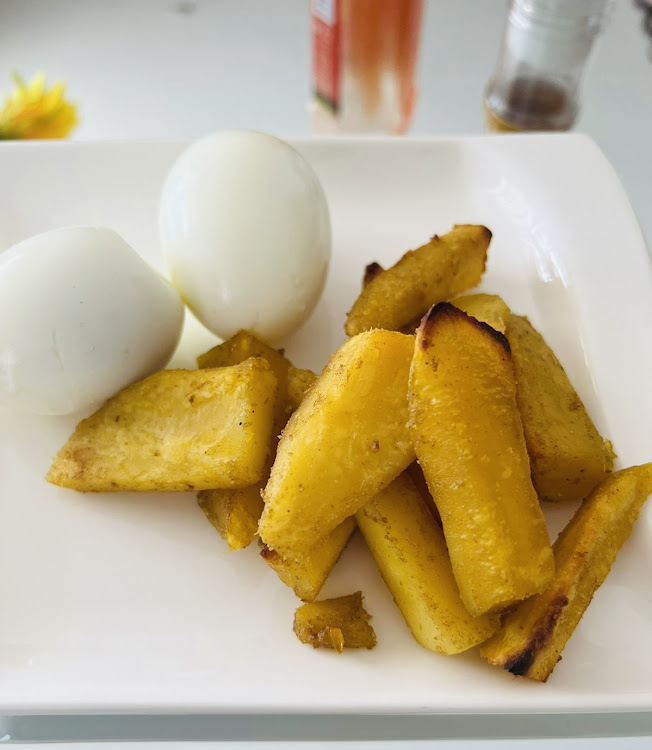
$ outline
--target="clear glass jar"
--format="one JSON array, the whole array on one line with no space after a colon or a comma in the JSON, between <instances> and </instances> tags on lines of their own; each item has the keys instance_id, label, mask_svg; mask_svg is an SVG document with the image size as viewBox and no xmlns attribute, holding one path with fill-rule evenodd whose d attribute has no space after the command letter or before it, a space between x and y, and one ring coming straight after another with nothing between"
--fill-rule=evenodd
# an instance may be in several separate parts
<instances>
[{"instance_id":1,"label":"clear glass jar","mask_svg":"<svg viewBox=\"0 0 652 750\"><path fill-rule=\"evenodd\" d=\"M505 32L495 72L488 85L484 100L486 126L489 131L560 131L569 129L575 121L579 110L579 95L582 78L594 41L603 27L613 0L511 0Z\"/></svg>"}]
</instances>

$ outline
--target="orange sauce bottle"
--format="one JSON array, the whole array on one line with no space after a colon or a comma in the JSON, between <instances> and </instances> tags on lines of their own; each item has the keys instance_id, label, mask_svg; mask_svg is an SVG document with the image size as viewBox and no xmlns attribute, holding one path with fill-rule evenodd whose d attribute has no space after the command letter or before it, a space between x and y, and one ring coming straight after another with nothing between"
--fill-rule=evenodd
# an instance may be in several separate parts
<instances>
[{"instance_id":1,"label":"orange sauce bottle","mask_svg":"<svg viewBox=\"0 0 652 750\"><path fill-rule=\"evenodd\" d=\"M318 130L362 132L404 133L410 126L417 98L415 79L423 0L311 0L313 122Z\"/></svg>"}]
</instances>

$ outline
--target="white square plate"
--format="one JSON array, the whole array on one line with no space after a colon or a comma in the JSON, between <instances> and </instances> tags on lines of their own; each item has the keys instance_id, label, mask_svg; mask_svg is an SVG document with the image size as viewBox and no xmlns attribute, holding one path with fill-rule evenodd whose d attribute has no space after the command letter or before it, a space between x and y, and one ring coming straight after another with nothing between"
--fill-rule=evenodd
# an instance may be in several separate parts
<instances>
[{"instance_id":1,"label":"white square plate","mask_svg":"<svg viewBox=\"0 0 652 750\"><path fill-rule=\"evenodd\" d=\"M43 478L52 457L71 432L77 418L20 417L0 410L0 714L61 712L392 713L625 711L652 709L652 588L652 504L647 505L631 537L564 652L564 658L547 684L530 683L486 666L474 652L450 659L423 650L412 638L360 539L353 539L322 592L326 597L362 589L378 638L378 648L338 655L301 646L290 629L297 601L258 556L257 546L231 554L197 507L193 494L95 496L78 494L48 485ZM585 137L560 135L433 140L302 140L295 142L322 178L332 212L334 256L325 293L311 321L285 344L296 365L318 369L342 340L344 315L359 290L363 266L371 260L390 265L406 250L458 223L485 223L494 232L483 289L501 294L515 311L529 315L555 349L602 432L613 440L621 466L652 460L652 388L652 273L641 232L617 177L595 145ZM157 237L157 200L165 173L184 143L34 144L0 144L0 248L45 229L68 224L106 225L116 229L151 262L160 265ZM174 363L192 367L194 356L214 343L209 335L190 325ZM566 522L572 508L547 508L552 535Z\"/></svg>"}]
</instances>

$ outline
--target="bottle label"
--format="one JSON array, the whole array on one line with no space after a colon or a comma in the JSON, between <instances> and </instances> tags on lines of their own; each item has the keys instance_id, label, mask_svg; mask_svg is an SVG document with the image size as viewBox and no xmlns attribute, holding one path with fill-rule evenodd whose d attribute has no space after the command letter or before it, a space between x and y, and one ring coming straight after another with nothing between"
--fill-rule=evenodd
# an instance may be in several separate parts
<instances>
[{"instance_id":1,"label":"bottle label","mask_svg":"<svg viewBox=\"0 0 652 750\"><path fill-rule=\"evenodd\" d=\"M338 110L339 103L340 73L340 25L339 0L311 0L312 73L312 88L315 97L335 114Z\"/></svg>"}]
</instances>

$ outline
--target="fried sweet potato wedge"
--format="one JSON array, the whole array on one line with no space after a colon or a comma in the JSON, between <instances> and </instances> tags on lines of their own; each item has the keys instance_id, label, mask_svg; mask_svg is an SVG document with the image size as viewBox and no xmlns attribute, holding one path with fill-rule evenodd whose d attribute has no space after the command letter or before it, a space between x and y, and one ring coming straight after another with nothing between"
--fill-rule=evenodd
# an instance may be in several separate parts
<instances>
[{"instance_id":1,"label":"fried sweet potato wedge","mask_svg":"<svg viewBox=\"0 0 652 750\"><path fill-rule=\"evenodd\" d=\"M442 528L441 518L439 512L433 499L422 471L417 460L406 469L406 472L416 487L425 502L426 506L430 512L440 529Z\"/></svg>"},{"instance_id":2,"label":"fried sweet potato wedge","mask_svg":"<svg viewBox=\"0 0 652 750\"><path fill-rule=\"evenodd\" d=\"M304 604L295 611L293 630L302 643L310 644L315 648L324 647L333 649L341 653L344 647L373 649L377 643L375 633L369 622L370 616L362 606L362 595L360 591L350 595Z\"/></svg>"},{"instance_id":3,"label":"fried sweet potato wedge","mask_svg":"<svg viewBox=\"0 0 652 750\"><path fill-rule=\"evenodd\" d=\"M81 491L183 491L206 488L247 486L261 479L268 454L276 389L276 379L266 360L253 358L234 367L205 370L164 370L128 387L112 398L93 415L79 423L74 433L56 457L47 477L49 482Z\"/></svg>"},{"instance_id":4,"label":"fried sweet potato wedge","mask_svg":"<svg viewBox=\"0 0 652 750\"><path fill-rule=\"evenodd\" d=\"M263 544L261 555L275 572L283 583L293 589L294 593L301 599L308 602L313 601L318 595L327 578L343 551L356 527L355 518L348 518L337 527L319 544L295 560L282 557L278 552L271 550Z\"/></svg>"},{"instance_id":5,"label":"fried sweet potato wedge","mask_svg":"<svg viewBox=\"0 0 652 750\"><path fill-rule=\"evenodd\" d=\"M422 471L417 460L409 465L405 472L410 478L426 503L440 526L441 526L441 521L439 515Z\"/></svg>"},{"instance_id":6,"label":"fried sweet potato wedge","mask_svg":"<svg viewBox=\"0 0 652 750\"><path fill-rule=\"evenodd\" d=\"M328 534L403 471L415 458L407 426L407 383L414 338L396 332L374 330L350 339L334 353L324 371L290 419L281 439L269 481L264 491L265 507L259 527L260 537L267 546L287 558L296 560L323 540Z\"/></svg>"},{"instance_id":7,"label":"fried sweet potato wedge","mask_svg":"<svg viewBox=\"0 0 652 750\"><path fill-rule=\"evenodd\" d=\"M247 330L240 330L222 343L215 346L197 357L197 364L200 369L231 366L252 357L261 357L267 360L275 372L287 371L291 364L282 351L271 347Z\"/></svg>"},{"instance_id":8,"label":"fried sweet potato wedge","mask_svg":"<svg viewBox=\"0 0 652 750\"><path fill-rule=\"evenodd\" d=\"M558 360L543 338L525 317L513 315L509 319L506 334L512 353L517 385L517 401L523 425L531 466L533 483L541 499L553 501L578 500L583 498L611 471L615 455L610 442L603 440Z\"/></svg>"},{"instance_id":9,"label":"fried sweet potato wedge","mask_svg":"<svg viewBox=\"0 0 652 750\"><path fill-rule=\"evenodd\" d=\"M356 528L355 519L351 517L346 519L338 526L316 547L310 550L295 560L287 559L263 546L261 555L276 573L281 581L292 589L297 596L304 601L312 601L316 598ZM297 408L318 378L312 371L291 367L288 373L288 398L294 412Z\"/></svg>"},{"instance_id":10,"label":"fried sweet potato wedge","mask_svg":"<svg viewBox=\"0 0 652 750\"><path fill-rule=\"evenodd\" d=\"M485 226L467 225L458 225L442 237L435 236L426 244L415 250L409 251L392 267L374 276L374 271L347 316L345 331L349 337L374 328L399 331L407 324L424 315L431 306L458 294L478 284L484 270L491 233Z\"/></svg>"},{"instance_id":11,"label":"fried sweet potato wedge","mask_svg":"<svg viewBox=\"0 0 652 750\"><path fill-rule=\"evenodd\" d=\"M449 301L455 306L481 322L486 323L499 332L504 333L510 313L509 308L499 296L481 293L458 296ZM420 316L401 328L401 333L414 334L421 322Z\"/></svg>"},{"instance_id":12,"label":"fried sweet potato wedge","mask_svg":"<svg viewBox=\"0 0 652 750\"><path fill-rule=\"evenodd\" d=\"M362 288L366 287L369 283L384 271L384 268L377 262L373 261L365 267L365 270L363 276Z\"/></svg>"},{"instance_id":13,"label":"fried sweet potato wedge","mask_svg":"<svg viewBox=\"0 0 652 750\"><path fill-rule=\"evenodd\" d=\"M616 472L602 481L583 502L573 518L561 533L553 546L556 570L552 583L541 593L527 600L505 615L501 629L480 649L480 653L490 664L499 666L512 673L545 682L561 658L561 653L578 624L593 596L608 574L619 550L627 539L646 499L652 492L652 462Z\"/></svg>"},{"instance_id":14,"label":"fried sweet potato wedge","mask_svg":"<svg viewBox=\"0 0 652 750\"><path fill-rule=\"evenodd\" d=\"M460 296L451 300L451 304L480 321L486 323L499 332L504 334L510 317L510 309L506 304L499 296L481 293Z\"/></svg>"},{"instance_id":15,"label":"fried sweet potato wedge","mask_svg":"<svg viewBox=\"0 0 652 750\"><path fill-rule=\"evenodd\" d=\"M261 495L276 453L278 438L290 414L296 410L317 377L312 371L294 368L282 353L272 349L248 332L242 331L198 359L200 364L223 365L232 364L253 352L269 361L281 385L277 399L274 426L266 475L263 481L250 487L233 490L210 490L199 493L198 502L210 520L233 550L248 546L255 537L264 505ZM264 546L261 555L277 574L281 581L293 589L297 596L305 601L314 601L355 528L354 518L347 519L316 548L307 552L295 561L286 559Z\"/></svg>"},{"instance_id":16,"label":"fried sweet potato wedge","mask_svg":"<svg viewBox=\"0 0 652 750\"><path fill-rule=\"evenodd\" d=\"M543 590L552 578L554 565L545 523L531 480L529 462L516 401L515 384L508 343L503 335L448 303L441 303L425 316L417 334L409 384L410 428L419 463L440 514L453 569L463 602L473 616L496 611Z\"/></svg>"},{"instance_id":17,"label":"fried sweet potato wedge","mask_svg":"<svg viewBox=\"0 0 652 750\"><path fill-rule=\"evenodd\" d=\"M209 521L225 541L230 549L237 550L247 547L256 537L258 524L264 506L261 494L265 482L261 481L249 486L236 489L217 489L203 490L197 494L197 502Z\"/></svg>"},{"instance_id":18,"label":"fried sweet potato wedge","mask_svg":"<svg viewBox=\"0 0 652 750\"><path fill-rule=\"evenodd\" d=\"M252 357L260 357L267 361L277 380L277 398L275 404L275 431L279 423L285 424L292 410L291 406L288 402L288 374L293 365L282 352L272 348L260 340L253 334L245 330L241 330L221 344L214 347L197 358L199 369L225 367L236 365Z\"/></svg>"},{"instance_id":19,"label":"fried sweet potato wedge","mask_svg":"<svg viewBox=\"0 0 652 750\"><path fill-rule=\"evenodd\" d=\"M427 649L444 654L457 654L487 640L499 627L498 615L482 615L476 618L469 614L462 601L453 574L443 533L410 477L405 472L357 511L356 518L359 527L383 578L417 642Z\"/></svg>"},{"instance_id":20,"label":"fried sweet potato wedge","mask_svg":"<svg viewBox=\"0 0 652 750\"><path fill-rule=\"evenodd\" d=\"M288 372L287 385L288 405L289 417L298 407L311 387L312 387L318 378L316 374L310 370L296 368L292 366Z\"/></svg>"},{"instance_id":21,"label":"fried sweet potato wedge","mask_svg":"<svg viewBox=\"0 0 652 750\"><path fill-rule=\"evenodd\" d=\"M317 378L313 372L295 369L283 353L270 347L251 333L243 330L197 358L199 368L233 366L253 356L265 358L277 379L277 391L274 412L274 418L267 461L261 481L248 487L233 489L212 489L199 492L198 503L212 524L231 548L235 550L248 546L256 536L258 523L263 510L262 490L266 484L275 455L279 436L290 415L296 408L309 384Z\"/></svg>"},{"instance_id":22,"label":"fried sweet potato wedge","mask_svg":"<svg viewBox=\"0 0 652 750\"><path fill-rule=\"evenodd\" d=\"M276 452L279 436L289 416L298 406L304 395L318 377L312 371L298 369L290 365L285 376L280 372L278 378L280 382L285 377L287 389L285 404L278 402L283 397L278 395L268 457L262 480L251 486L237 489L220 489L204 490L198 493L198 503L211 523L215 527L231 549L236 550L248 546L256 536L258 525L263 509L262 491L267 481Z\"/></svg>"}]
</instances>

